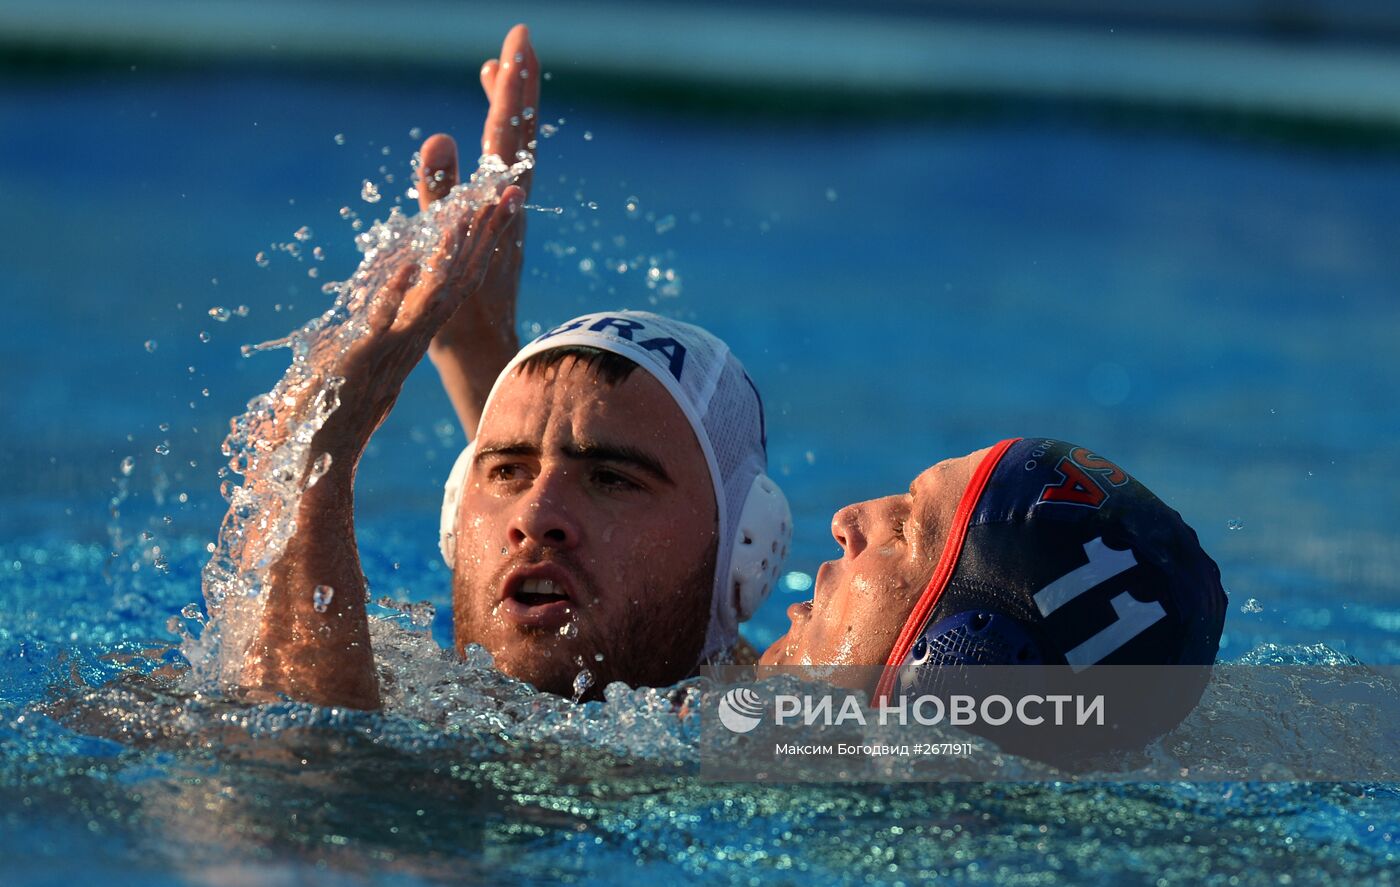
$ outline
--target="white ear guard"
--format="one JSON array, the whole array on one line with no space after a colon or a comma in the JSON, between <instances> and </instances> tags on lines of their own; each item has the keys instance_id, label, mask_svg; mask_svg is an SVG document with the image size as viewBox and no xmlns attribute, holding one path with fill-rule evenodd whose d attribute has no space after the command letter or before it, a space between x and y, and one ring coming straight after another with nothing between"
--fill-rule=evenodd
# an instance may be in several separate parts
<instances>
[{"instance_id":1,"label":"white ear guard","mask_svg":"<svg viewBox=\"0 0 1400 887\"><path fill-rule=\"evenodd\" d=\"M782 564L787 557L792 533L792 521L788 502L778 485L765 474L759 474L753 481L736 527L730 562L731 587L738 621L745 621L752 617L775 587ZM455 525L460 502L474 454L474 445L469 443L456 460L445 485L440 524L439 549L448 568L454 567Z\"/></svg>"},{"instance_id":2,"label":"white ear guard","mask_svg":"<svg viewBox=\"0 0 1400 887\"><path fill-rule=\"evenodd\" d=\"M736 527L730 562L731 584L738 621L746 621L754 615L776 585L782 563L786 560L792 534L792 522L789 504L778 485L764 473L754 478Z\"/></svg>"},{"instance_id":3,"label":"white ear guard","mask_svg":"<svg viewBox=\"0 0 1400 887\"><path fill-rule=\"evenodd\" d=\"M474 440L465 447L456 460L445 484L440 523L439 549L444 561L451 570L454 565L455 531L456 515L474 454Z\"/></svg>"}]
</instances>

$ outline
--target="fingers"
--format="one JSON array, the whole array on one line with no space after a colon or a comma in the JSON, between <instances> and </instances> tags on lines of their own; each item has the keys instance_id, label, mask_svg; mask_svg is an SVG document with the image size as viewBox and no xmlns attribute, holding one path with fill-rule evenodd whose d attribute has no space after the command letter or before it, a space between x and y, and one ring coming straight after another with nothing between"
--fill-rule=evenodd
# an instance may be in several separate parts
<instances>
[{"instance_id":1,"label":"fingers","mask_svg":"<svg viewBox=\"0 0 1400 887\"><path fill-rule=\"evenodd\" d=\"M517 25L508 33L502 46L500 58L487 60L480 69L480 80L490 106L482 138L482 153L494 153L508 164L515 163L517 151L527 150L535 137L534 109L538 107L540 71L526 25ZM436 134L425 141L420 150L418 189L420 209L426 210L434 201L446 195L460 180L459 154L455 142L446 134ZM522 176L521 186L528 189L528 176Z\"/></svg>"},{"instance_id":2,"label":"fingers","mask_svg":"<svg viewBox=\"0 0 1400 887\"><path fill-rule=\"evenodd\" d=\"M480 77L482 88L489 103L492 96L493 87L499 68L499 59L488 59L483 65L480 72Z\"/></svg>"},{"instance_id":3,"label":"fingers","mask_svg":"<svg viewBox=\"0 0 1400 887\"><path fill-rule=\"evenodd\" d=\"M539 103L541 71L525 25L516 25L506 36L497 65L486 62L481 71L482 86L486 89L490 106L482 137L482 154L496 154L507 164L515 163L517 152L528 149L535 138L535 121ZM528 176L522 176L522 187L529 188Z\"/></svg>"},{"instance_id":4,"label":"fingers","mask_svg":"<svg viewBox=\"0 0 1400 887\"><path fill-rule=\"evenodd\" d=\"M417 186L420 209L426 210L432 202L446 195L459 181L459 163L456 143L450 136L440 133L429 137L420 148L420 161Z\"/></svg>"},{"instance_id":5,"label":"fingers","mask_svg":"<svg viewBox=\"0 0 1400 887\"><path fill-rule=\"evenodd\" d=\"M523 212L525 193L519 186L510 186L502 194L498 203L483 207L471 217L460 220L432 260L436 291L422 311L434 331L452 315L464 300L469 299L480 289L494 263L510 260L510 251L498 248Z\"/></svg>"},{"instance_id":6,"label":"fingers","mask_svg":"<svg viewBox=\"0 0 1400 887\"><path fill-rule=\"evenodd\" d=\"M451 316L459 305L479 288L497 254L497 246L514 221L523 214L525 192L517 186L509 186L502 194L498 203L488 204L470 216L459 219L447 229L431 258L425 263L423 273L404 300L397 326L422 323L431 328L430 336Z\"/></svg>"},{"instance_id":7,"label":"fingers","mask_svg":"<svg viewBox=\"0 0 1400 887\"><path fill-rule=\"evenodd\" d=\"M405 295L414 278L417 268L410 264L396 270L390 278L371 299L368 311L368 322L371 329L380 330L390 328L395 322L400 312L400 306L405 302Z\"/></svg>"},{"instance_id":8,"label":"fingers","mask_svg":"<svg viewBox=\"0 0 1400 887\"><path fill-rule=\"evenodd\" d=\"M485 230L478 229L478 245L483 253L493 252L508 231L514 230L516 222L523 217L523 208L526 197L524 189L517 185L510 185L503 191L497 204L487 209L493 210L485 220Z\"/></svg>"}]
</instances>

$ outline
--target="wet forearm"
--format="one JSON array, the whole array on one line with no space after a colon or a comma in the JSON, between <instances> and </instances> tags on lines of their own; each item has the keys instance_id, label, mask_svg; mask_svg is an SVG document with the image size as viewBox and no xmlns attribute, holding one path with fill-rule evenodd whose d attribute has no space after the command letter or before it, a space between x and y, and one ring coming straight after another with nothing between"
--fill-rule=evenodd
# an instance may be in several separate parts
<instances>
[{"instance_id":1,"label":"wet forearm","mask_svg":"<svg viewBox=\"0 0 1400 887\"><path fill-rule=\"evenodd\" d=\"M279 561L270 570L262 619L247 660L242 683L250 690L283 694L302 701L364 709L378 708L379 698L365 606L365 581L360 566L353 522L353 464L334 467L301 498L296 521L297 528Z\"/></svg>"}]
</instances>

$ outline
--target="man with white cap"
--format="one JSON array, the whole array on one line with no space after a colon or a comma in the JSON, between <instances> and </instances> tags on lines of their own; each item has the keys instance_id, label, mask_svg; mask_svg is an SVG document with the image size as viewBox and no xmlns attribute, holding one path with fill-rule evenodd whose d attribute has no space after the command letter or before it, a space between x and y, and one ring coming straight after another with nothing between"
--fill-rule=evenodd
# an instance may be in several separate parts
<instances>
[{"instance_id":1,"label":"man with white cap","mask_svg":"<svg viewBox=\"0 0 1400 887\"><path fill-rule=\"evenodd\" d=\"M701 661L723 656L738 641L737 628L769 593L792 532L786 502L767 476L762 406L753 383L723 342L697 327L648 313L627 311L585 315L545 334L523 348L499 378L485 406L479 435L458 460L446 487L441 553L454 570L454 625L459 649L470 641L487 646L501 669L553 692L567 692L583 666L604 683L609 680L663 686L689 675Z\"/></svg>"},{"instance_id":2,"label":"man with white cap","mask_svg":"<svg viewBox=\"0 0 1400 887\"><path fill-rule=\"evenodd\" d=\"M292 539L269 577L265 610L241 675L245 688L323 703L371 709L379 700L353 525L353 480L356 463L414 364L429 350L472 441L450 472L442 513L441 552L452 570L455 648L481 643L504 672L565 696L599 691L613 680L663 687L694 673L701 663L725 657L738 641L738 623L752 615L771 589L791 536L791 520L784 496L767 476L763 406L753 382L723 342L698 327L648 313L625 311L587 314L542 335L512 357L483 399L495 345L511 341L523 222L521 187L513 186L456 231L449 231L433 263L412 284L395 279L373 296L383 321L320 371L344 378L340 403L313 440L311 452L331 454L330 470L303 494ZM509 34L499 61L482 67L482 82L492 103L482 147L492 153L530 145L530 131L501 122L538 102L538 68L524 27ZM425 208L456 181L456 151L449 138L434 135L425 144L418 188ZM330 599L313 591L335 587Z\"/></svg>"}]
</instances>

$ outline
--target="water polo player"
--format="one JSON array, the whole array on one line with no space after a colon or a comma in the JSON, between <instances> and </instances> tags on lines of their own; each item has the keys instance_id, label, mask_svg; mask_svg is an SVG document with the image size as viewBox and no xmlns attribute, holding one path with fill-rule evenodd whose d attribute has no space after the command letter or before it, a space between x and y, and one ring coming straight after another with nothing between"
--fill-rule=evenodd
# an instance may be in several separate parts
<instances>
[{"instance_id":1,"label":"water polo player","mask_svg":"<svg viewBox=\"0 0 1400 887\"><path fill-rule=\"evenodd\" d=\"M958 667L973 665L1050 665L1067 674L1087 674L1095 665L1210 665L1216 655L1227 604L1218 569L1181 517L1117 465L1083 447L1044 438L1013 439L927 469L912 482L908 493L848 506L835 514L831 528L844 556L821 565L812 601L790 606L791 630L763 655L761 665L819 667L838 683L843 675L858 675L877 700L925 692ZM1152 703L1136 715L1125 744L1152 738L1175 725L1197 703L1207 671L1197 667L1141 692ZM849 671L831 666L876 667Z\"/></svg>"},{"instance_id":2,"label":"water polo player","mask_svg":"<svg viewBox=\"0 0 1400 887\"><path fill-rule=\"evenodd\" d=\"M454 645L482 644L503 672L567 696L600 691L608 682L666 686L694 673L699 663L725 657L738 642L737 624L752 614L770 591L791 533L786 501L766 475L764 418L757 389L723 342L695 326L635 311L584 315L541 336L513 357L525 177L471 219L446 232L431 262L394 276L373 296L364 332L346 352L310 355L318 376L342 378L338 406L311 440L311 453L330 456L329 469L304 491L285 552L270 570L265 602L238 679L246 690L279 693L318 703L370 708L380 703L353 520L353 476L363 449L392 406L409 372L429 349L473 442L456 462L442 512L441 551L453 571ZM481 77L491 102L482 151L510 156L533 147L532 109L538 97L538 66L525 29L517 26ZM425 210L457 181L455 146L443 135L425 142L418 186ZM247 475L250 490L265 482L256 466Z\"/></svg>"}]
</instances>

